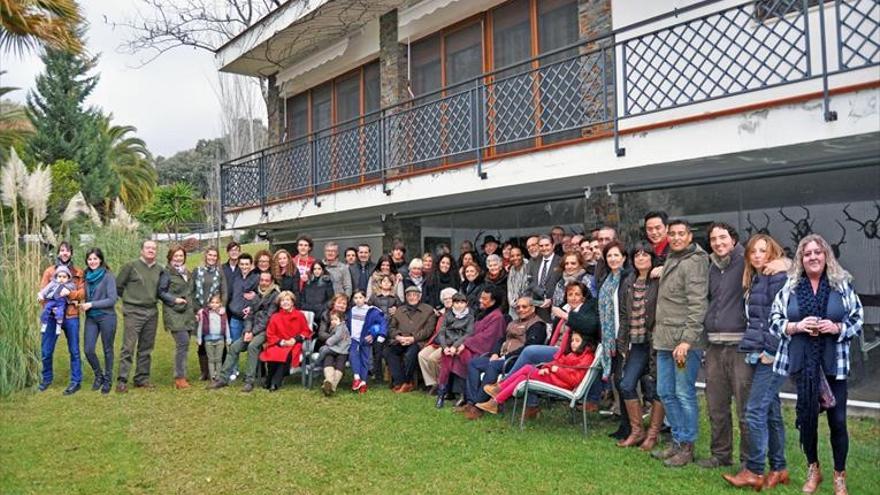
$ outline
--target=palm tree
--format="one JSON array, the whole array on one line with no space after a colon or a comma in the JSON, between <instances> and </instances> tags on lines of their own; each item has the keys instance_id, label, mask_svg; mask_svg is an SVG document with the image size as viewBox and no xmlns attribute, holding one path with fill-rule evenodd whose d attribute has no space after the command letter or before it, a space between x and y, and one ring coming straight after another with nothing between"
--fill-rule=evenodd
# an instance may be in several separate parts
<instances>
[{"instance_id":1,"label":"palm tree","mask_svg":"<svg viewBox=\"0 0 880 495\"><path fill-rule=\"evenodd\" d=\"M127 209L133 213L138 213L151 201L157 180L157 173L152 164L153 159L143 140L133 135L137 131L136 127L127 125L111 125L112 115L102 119L102 133L110 145L108 160L119 181L119 196Z\"/></svg>"},{"instance_id":2,"label":"palm tree","mask_svg":"<svg viewBox=\"0 0 880 495\"><path fill-rule=\"evenodd\" d=\"M77 30L82 21L81 9L75 0L0 0L0 50L10 50L19 54L43 46L79 53L83 50L82 41Z\"/></svg>"},{"instance_id":3,"label":"palm tree","mask_svg":"<svg viewBox=\"0 0 880 495\"><path fill-rule=\"evenodd\" d=\"M2 97L6 94L19 88L5 87L0 87L0 161L5 162L6 158L6 154L11 147L21 143L33 132L33 128L27 117L23 107L10 102L2 101ZM0 71L0 76L6 72Z\"/></svg>"}]
</instances>

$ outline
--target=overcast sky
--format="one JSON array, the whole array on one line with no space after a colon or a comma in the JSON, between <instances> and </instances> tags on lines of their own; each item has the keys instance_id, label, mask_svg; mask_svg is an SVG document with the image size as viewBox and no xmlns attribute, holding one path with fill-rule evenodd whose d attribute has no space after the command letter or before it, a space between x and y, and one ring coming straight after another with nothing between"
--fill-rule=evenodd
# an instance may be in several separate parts
<instances>
[{"instance_id":1,"label":"overcast sky","mask_svg":"<svg viewBox=\"0 0 880 495\"><path fill-rule=\"evenodd\" d=\"M217 95L217 74L212 53L183 47L172 50L144 67L138 68L143 55L132 55L122 52L119 47L129 34L122 28L114 28L103 19L120 20L132 15L137 0L90 0L80 2L89 23L87 46L90 53L101 53L97 69L101 81L87 103L103 108L105 112L114 114L114 123L121 125L134 125L154 155L169 156L178 151L193 147L199 138L214 138L220 134L220 107ZM16 101L24 102L27 91L34 86L34 79L43 69L43 64L36 55L21 57L7 52L1 55L0 68L7 71L0 81L0 85L22 88L6 96Z\"/></svg>"}]
</instances>

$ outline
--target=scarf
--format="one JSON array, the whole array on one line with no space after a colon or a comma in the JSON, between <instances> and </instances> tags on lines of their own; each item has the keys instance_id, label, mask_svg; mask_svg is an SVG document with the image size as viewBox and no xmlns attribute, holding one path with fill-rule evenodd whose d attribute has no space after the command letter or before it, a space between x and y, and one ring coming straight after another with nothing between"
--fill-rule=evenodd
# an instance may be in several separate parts
<instances>
[{"instance_id":1,"label":"scarf","mask_svg":"<svg viewBox=\"0 0 880 495\"><path fill-rule=\"evenodd\" d=\"M259 286L257 288L257 292L260 294L261 298L264 298L275 290L279 290L276 284L272 284L265 289Z\"/></svg>"},{"instance_id":2,"label":"scarf","mask_svg":"<svg viewBox=\"0 0 880 495\"><path fill-rule=\"evenodd\" d=\"M525 343L527 330L540 319L535 312L530 317L524 320L517 319L508 324L507 328L505 341L502 345L500 352L502 356L506 355L524 347Z\"/></svg>"},{"instance_id":3,"label":"scarf","mask_svg":"<svg viewBox=\"0 0 880 495\"><path fill-rule=\"evenodd\" d=\"M208 302L208 298L213 295L219 293L220 282L219 269L215 266L210 266L205 265L197 267L195 274L195 283L196 299L200 306L206 306ZM205 280L207 275L212 275L211 284L206 293L205 288Z\"/></svg>"},{"instance_id":4,"label":"scarf","mask_svg":"<svg viewBox=\"0 0 880 495\"><path fill-rule=\"evenodd\" d=\"M456 319L462 319L466 317L469 313L469 308L466 306L461 312L457 311L453 306L452 311Z\"/></svg>"},{"instance_id":5,"label":"scarf","mask_svg":"<svg viewBox=\"0 0 880 495\"><path fill-rule=\"evenodd\" d=\"M86 271L85 276L87 295L89 301L93 300L94 291L103 279L106 273L106 268L102 266L94 270L90 269ZM90 309L86 312L87 316L98 317L107 313L100 309Z\"/></svg>"},{"instance_id":6,"label":"scarf","mask_svg":"<svg viewBox=\"0 0 880 495\"><path fill-rule=\"evenodd\" d=\"M447 272L442 272L438 270L434 273L439 286L442 288L451 287L456 287L456 282L454 276L451 269Z\"/></svg>"},{"instance_id":7,"label":"scarf","mask_svg":"<svg viewBox=\"0 0 880 495\"><path fill-rule=\"evenodd\" d=\"M413 284L414 285L422 289L424 281L424 277L417 277L410 275L410 280Z\"/></svg>"},{"instance_id":8,"label":"scarf","mask_svg":"<svg viewBox=\"0 0 880 495\"><path fill-rule=\"evenodd\" d=\"M187 282L188 276L187 270L185 265L181 265L177 266L173 266L173 267L182 278Z\"/></svg>"},{"instance_id":9,"label":"scarf","mask_svg":"<svg viewBox=\"0 0 880 495\"><path fill-rule=\"evenodd\" d=\"M801 379L797 381L796 426L801 432L800 438L802 449L805 437L804 432L815 431L818 425L819 405L819 389L823 371L821 365L824 344L826 339L819 337L809 337ZM827 307L831 289L824 272L820 279L818 289L814 295L809 279L805 275L800 279L795 289L798 304L802 318L813 316L822 319L826 317Z\"/></svg>"},{"instance_id":10,"label":"scarf","mask_svg":"<svg viewBox=\"0 0 880 495\"><path fill-rule=\"evenodd\" d=\"M60 257L56 257L55 264L56 267L60 266L64 266L68 268L72 271L73 271L73 267L72 258L66 262L66 263L62 261Z\"/></svg>"},{"instance_id":11,"label":"scarf","mask_svg":"<svg viewBox=\"0 0 880 495\"><path fill-rule=\"evenodd\" d=\"M621 277L621 270L609 274L600 288L599 293L599 312L602 338L603 350L601 358L603 366L603 378L610 376L611 370L611 361L613 354L616 349L617 327L617 317L615 301L615 294L618 289Z\"/></svg>"}]
</instances>

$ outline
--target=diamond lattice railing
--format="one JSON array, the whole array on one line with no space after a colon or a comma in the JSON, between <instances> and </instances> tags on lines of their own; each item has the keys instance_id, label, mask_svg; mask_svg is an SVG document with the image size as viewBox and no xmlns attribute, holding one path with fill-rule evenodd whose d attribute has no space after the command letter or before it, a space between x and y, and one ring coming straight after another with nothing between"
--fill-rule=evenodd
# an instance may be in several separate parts
<instances>
[{"instance_id":1,"label":"diamond lattice railing","mask_svg":"<svg viewBox=\"0 0 880 495\"><path fill-rule=\"evenodd\" d=\"M838 24L838 52L841 69L851 69L880 64L880 0L864 0L850 1L836 0L836 9Z\"/></svg>"}]
</instances>

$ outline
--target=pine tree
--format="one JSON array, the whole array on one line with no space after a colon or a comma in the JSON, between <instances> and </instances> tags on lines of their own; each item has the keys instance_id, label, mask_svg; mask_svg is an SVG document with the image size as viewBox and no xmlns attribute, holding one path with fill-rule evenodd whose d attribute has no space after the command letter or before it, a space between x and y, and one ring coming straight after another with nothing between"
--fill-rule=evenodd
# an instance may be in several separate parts
<instances>
[{"instance_id":1,"label":"pine tree","mask_svg":"<svg viewBox=\"0 0 880 495\"><path fill-rule=\"evenodd\" d=\"M36 90L29 93L27 99L27 113L36 131L28 146L29 155L34 161L50 164L60 160L70 160L78 165L80 186L88 201L93 204L100 204L117 194L118 181L112 172L108 158L110 144L101 131L102 114L95 107L86 107L85 100L93 91L98 81L98 76L88 74L96 66L97 58L47 48L41 58L45 66L44 72L36 78Z\"/></svg>"}]
</instances>

